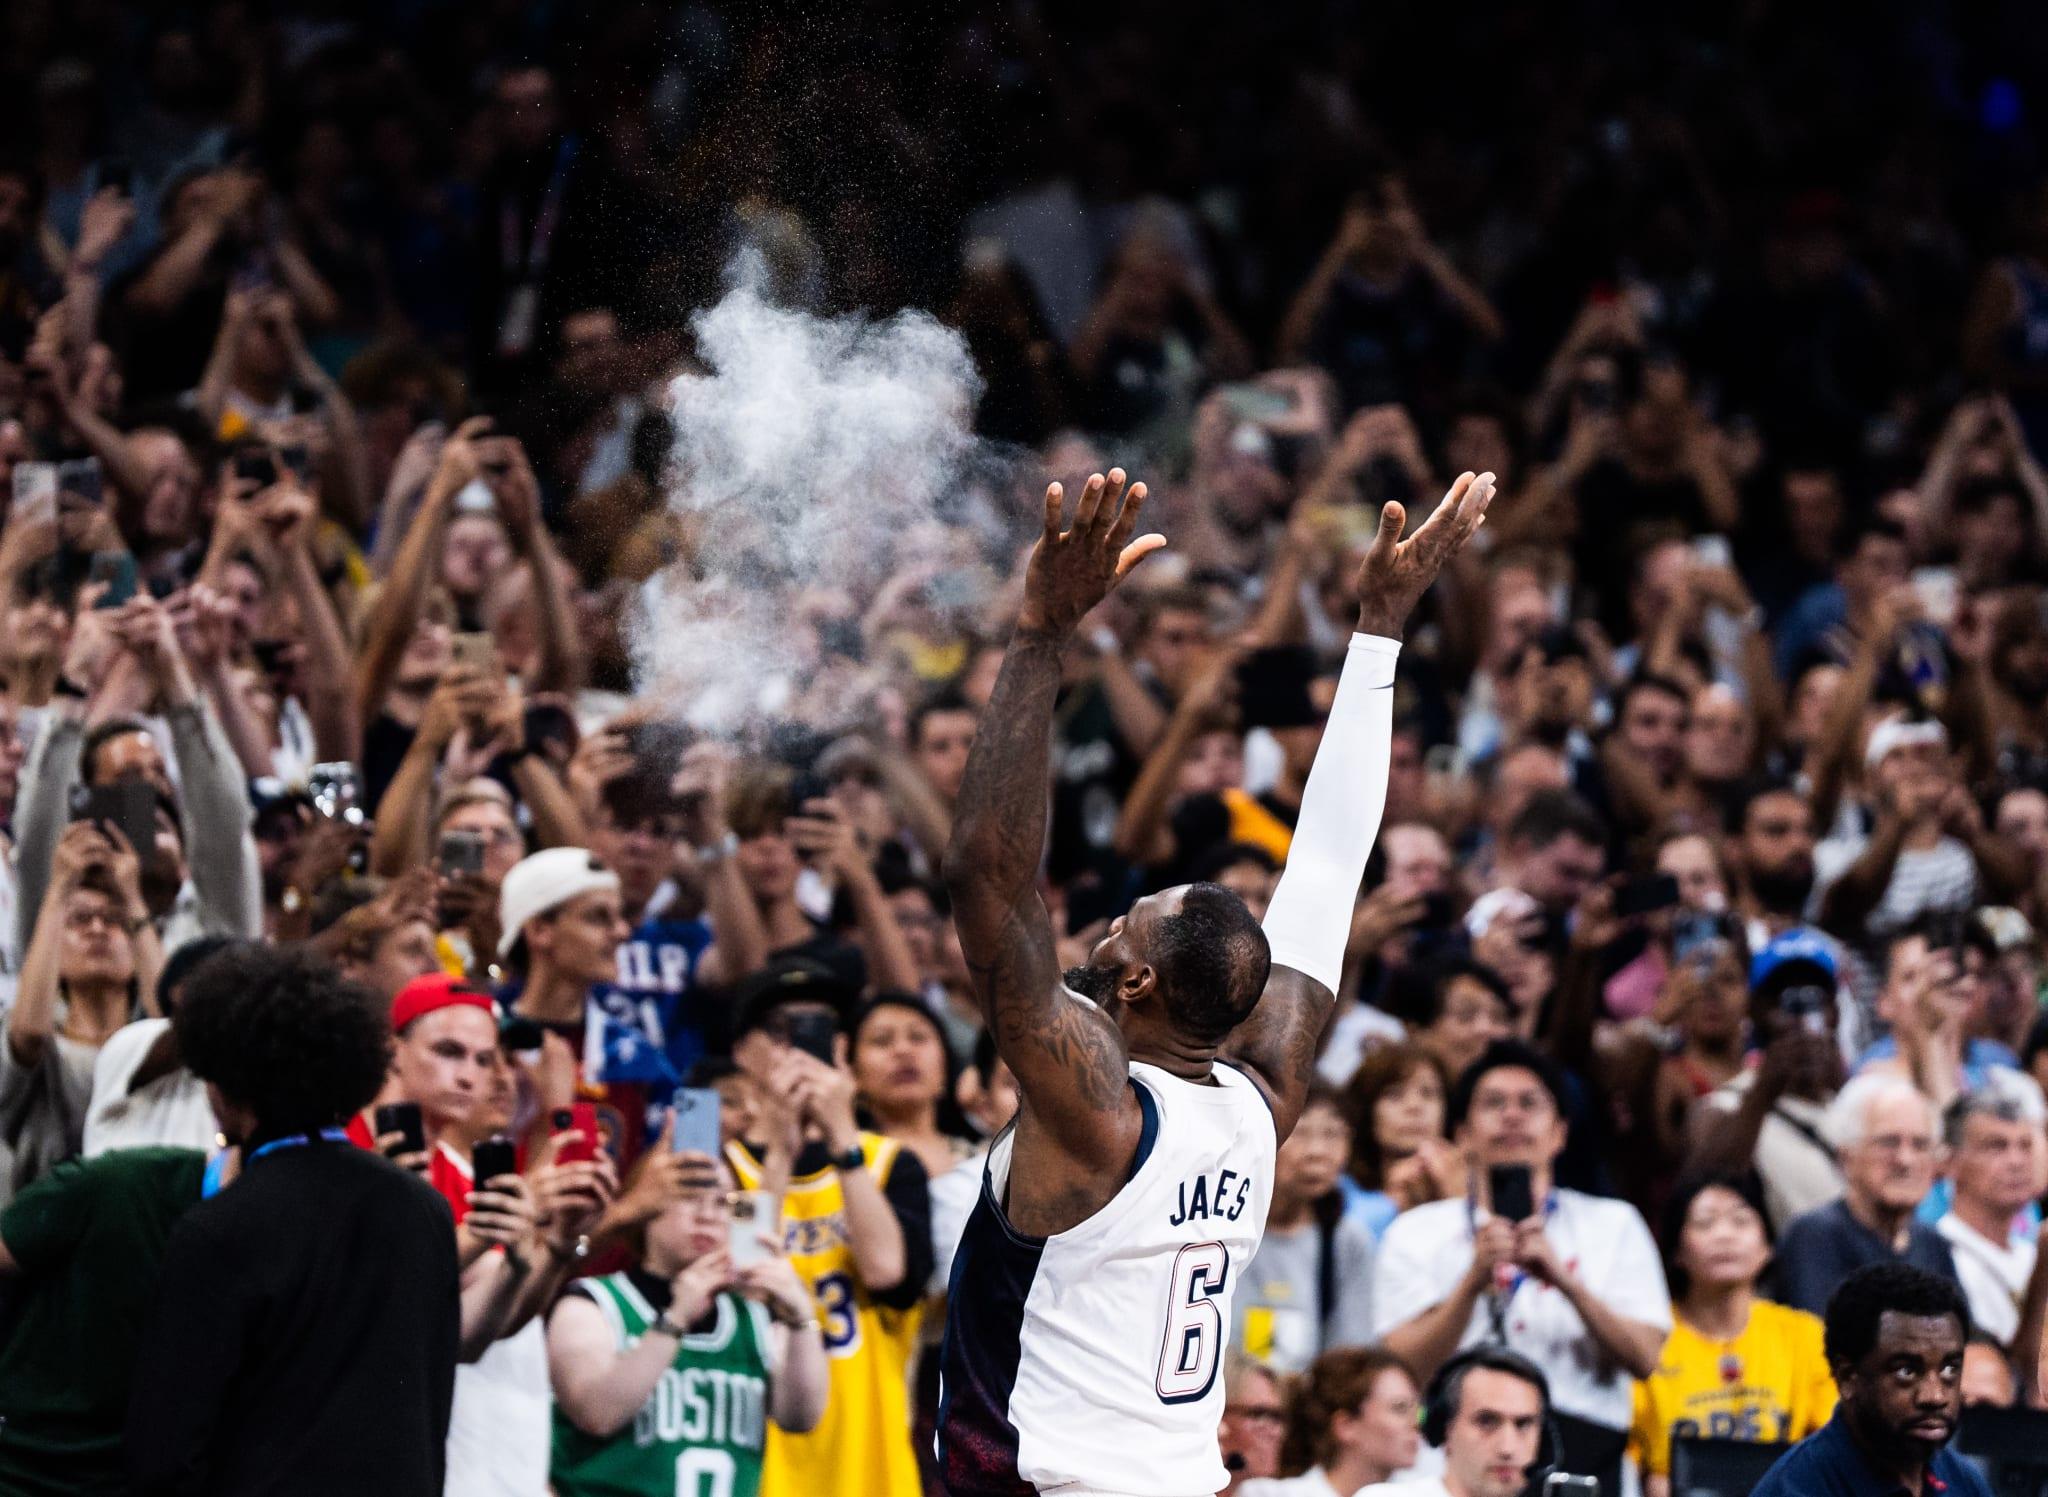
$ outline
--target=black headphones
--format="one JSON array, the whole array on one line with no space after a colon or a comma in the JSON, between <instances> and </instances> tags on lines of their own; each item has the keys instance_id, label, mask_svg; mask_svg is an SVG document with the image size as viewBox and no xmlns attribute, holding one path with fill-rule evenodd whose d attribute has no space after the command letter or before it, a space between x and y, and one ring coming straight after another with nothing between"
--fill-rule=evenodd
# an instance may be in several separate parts
<instances>
[{"instance_id":1,"label":"black headphones","mask_svg":"<svg viewBox=\"0 0 2048 1497\"><path fill-rule=\"evenodd\" d=\"M1546 1480L1562 1457L1561 1437L1552 1413L1547 1377L1532 1360L1505 1347L1494 1345L1473 1348L1456 1354L1443 1364L1430 1380L1423 1396L1421 1430L1422 1438L1433 1447L1443 1447L1460 1402L1463 1382L1471 1370L1484 1369L1500 1372L1532 1384L1539 1392L1542 1408L1542 1430L1535 1458L1526 1475L1530 1486Z\"/></svg>"}]
</instances>

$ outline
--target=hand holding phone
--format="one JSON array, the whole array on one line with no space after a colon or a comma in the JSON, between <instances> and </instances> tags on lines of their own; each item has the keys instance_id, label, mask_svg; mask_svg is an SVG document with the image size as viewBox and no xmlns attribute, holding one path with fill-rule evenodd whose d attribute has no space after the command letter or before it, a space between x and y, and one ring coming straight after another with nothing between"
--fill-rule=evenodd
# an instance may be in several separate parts
<instances>
[{"instance_id":1,"label":"hand holding phone","mask_svg":"<svg viewBox=\"0 0 2048 1497\"><path fill-rule=\"evenodd\" d=\"M373 1127L378 1138L396 1134L401 1140L389 1151L393 1154L419 1154L426 1150L422 1111L418 1103L407 1101L378 1105L373 1115Z\"/></svg>"},{"instance_id":2,"label":"hand holding phone","mask_svg":"<svg viewBox=\"0 0 2048 1497\"><path fill-rule=\"evenodd\" d=\"M673 1102L674 1125L671 1131L671 1146L677 1152L693 1152L716 1158L721 1154L721 1099L717 1090L706 1088L683 1088L676 1091Z\"/></svg>"},{"instance_id":3,"label":"hand holding phone","mask_svg":"<svg viewBox=\"0 0 2048 1497\"><path fill-rule=\"evenodd\" d=\"M1531 1168L1523 1164L1505 1164L1488 1167L1489 1207L1495 1217L1514 1223L1525 1221L1535 1214Z\"/></svg>"},{"instance_id":4,"label":"hand holding phone","mask_svg":"<svg viewBox=\"0 0 2048 1497\"><path fill-rule=\"evenodd\" d=\"M555 1163L591 1162L597 1158L601 1140L601 1135L595 1105L589 1102L575 1102L570 1107L554 1109L550 1117L551 1133L557 1135L573 1132L581 1136L562 1142L555 1155Z\"/></svg>"},{"instance_id":5,"label":"hand holding phone","mask_svg":"<svg viewBox=\"0 0 2048 1497\"><path fill-rule=\"evenodd\" d=\"M774 1195L764 1191L740 1191L729 1196L728 1251L732 1266L737 1269L765 1260L770 1254L760 1240L764 1236L773 1238L779 1229Z\"/></svg>"},{"instance_id":6,"label":"hand holding phone","mask_svg":"<svg viewBox=\"0 0 2048 1497\"><path fill-rule=\"evenodd\" d=\"M475 1144L472 1153L472 1171L474 1188L480 1190L487 1189L490 1181L505 1175L518 1174L516 1146L511 1139L503 1135L497 1135Z\"/></svg>"}]
</instances>

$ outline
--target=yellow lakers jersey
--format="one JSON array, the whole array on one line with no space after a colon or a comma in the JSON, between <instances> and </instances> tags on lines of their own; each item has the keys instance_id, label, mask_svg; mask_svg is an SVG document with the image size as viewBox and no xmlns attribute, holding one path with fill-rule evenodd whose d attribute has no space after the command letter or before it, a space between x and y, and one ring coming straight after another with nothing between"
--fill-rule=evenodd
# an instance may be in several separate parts
<instances>
[{"instance_id":1,"label":"yellow lakers jersey","mask_svg":"<svg viewBox=\"0 0 2048 1497\"><path fill-rule=\"evenodd\" d=\"M1743 1333L1732 1342L1711 1341L1678 1317L1651 1378L1635 1384L1630 1449L1644 1473L1669 1474L1671 1441L1676 1436L1723 1438L1759 1442L1796 1442L1821 1429L1833 1412L1838 1394L1823 1351L1823 1323L1810 1313L1757 1299Z\"/></svg>"},{"instance_id":2,"label":"yellow lakers jersey","mask_svg":"<svg viewBox=\"0 0 2048 1497\"><path fill-rule=\"evenodd\" d=\"M917 1344L921 1307L897 1311L872 1302L860 1282L846 1228L843 1191L836 1170L794 1178L781 1205L785 1248L792 1264L811 1290L829 1362L830 1394L823 1421L809 1434L793 1435L769 1425L760 1497L921 1497L922 1483L910 1440L909 1366ZM868 1169L878 1185L885 1185L901 1147L891 1139L863 1132L861 1143ZM761 1165L738 1141L728 1144L728 1160L745 1189L760 1189Z\"/></svg>"}]
</instances>

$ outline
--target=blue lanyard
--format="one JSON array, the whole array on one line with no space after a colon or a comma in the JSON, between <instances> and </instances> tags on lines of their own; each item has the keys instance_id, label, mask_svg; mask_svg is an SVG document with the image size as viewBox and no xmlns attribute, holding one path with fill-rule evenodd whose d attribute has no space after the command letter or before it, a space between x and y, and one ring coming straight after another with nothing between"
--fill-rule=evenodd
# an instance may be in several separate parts
<instances>
[{"instance_id":1,"label":"blue lanyard","mask_svg":"<svg viewBox=\"0 0 2048 1497\"><path fill-rule=\"evenodd\" d=\"M330 1127L319 1130L317 1134L287 1135L271 1141L251 1152L244 1162L243 1168L268 1155L287 1149L308 1146L317 1138L330 1142L348 1142L348 1136L343 1129ZM207 1158L202 1179L202 1199L211 1198L223 1188L227 1150L223 1149Z\"/></svg>"},{"instance_id":2,"label":"blue lanyard","mask_svg":"<svg viewBox=\"0 0 2048 1497\"><path fill-rule=\"evenodd\" d=\"M1506 1342L1506 1313L1514 1298L1530 1275L1518 1267L1504 1291L1493 1285L1487 1290L1489 1315L1493 1325L1496 1340L1502 1344ZM1541 1215L1546 1225L1554 1215L1558 1202L1557 1192L1554 1188L1546 1194ZM1478 1224L1475 1205L1468 1196L1466 1203L1469 1234L1476 1235Z\"/></svg>"}]
</instances>

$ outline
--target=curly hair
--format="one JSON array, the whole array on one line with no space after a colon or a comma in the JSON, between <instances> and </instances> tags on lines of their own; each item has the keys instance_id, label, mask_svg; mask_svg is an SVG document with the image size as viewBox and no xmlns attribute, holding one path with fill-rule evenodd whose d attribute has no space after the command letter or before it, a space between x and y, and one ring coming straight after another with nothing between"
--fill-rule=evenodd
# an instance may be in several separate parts
<instances>
[{"instance_id":1,"label":"curly hair","mask_svg":"<svg viewBox=\"0 0 2048 1497\"><path fill-rule=\"evenodd\" d=\"M1288 1424L1281 1459L1281 1470L1296 1474L1334 1463L1337 1454L1332 1427L1336 1414L1356 1412L1372 1393L1383 1374L1398 1370L1419 1391L1419 1384L1401 1357L1383 1347L1337 1347L1320 1355L1294 1383L1288 1401Z\"/></svg>"},{"instance_id":2,"label":"curly hair","mask_svg":"<svg viewBox=\"0 0 2048 1497\"><path fill-rule=\"evenodd\" d=\"M330 964L305 951L239 943L206 958L188 976L172 1022L181 1054L194 1075L217 1086L225 1098L254 1112L265 1135L337 1125L369 1103L384 1082L391 1046L388 1016L369 991L339 976Z\"/></svg>"}]
</instances>

